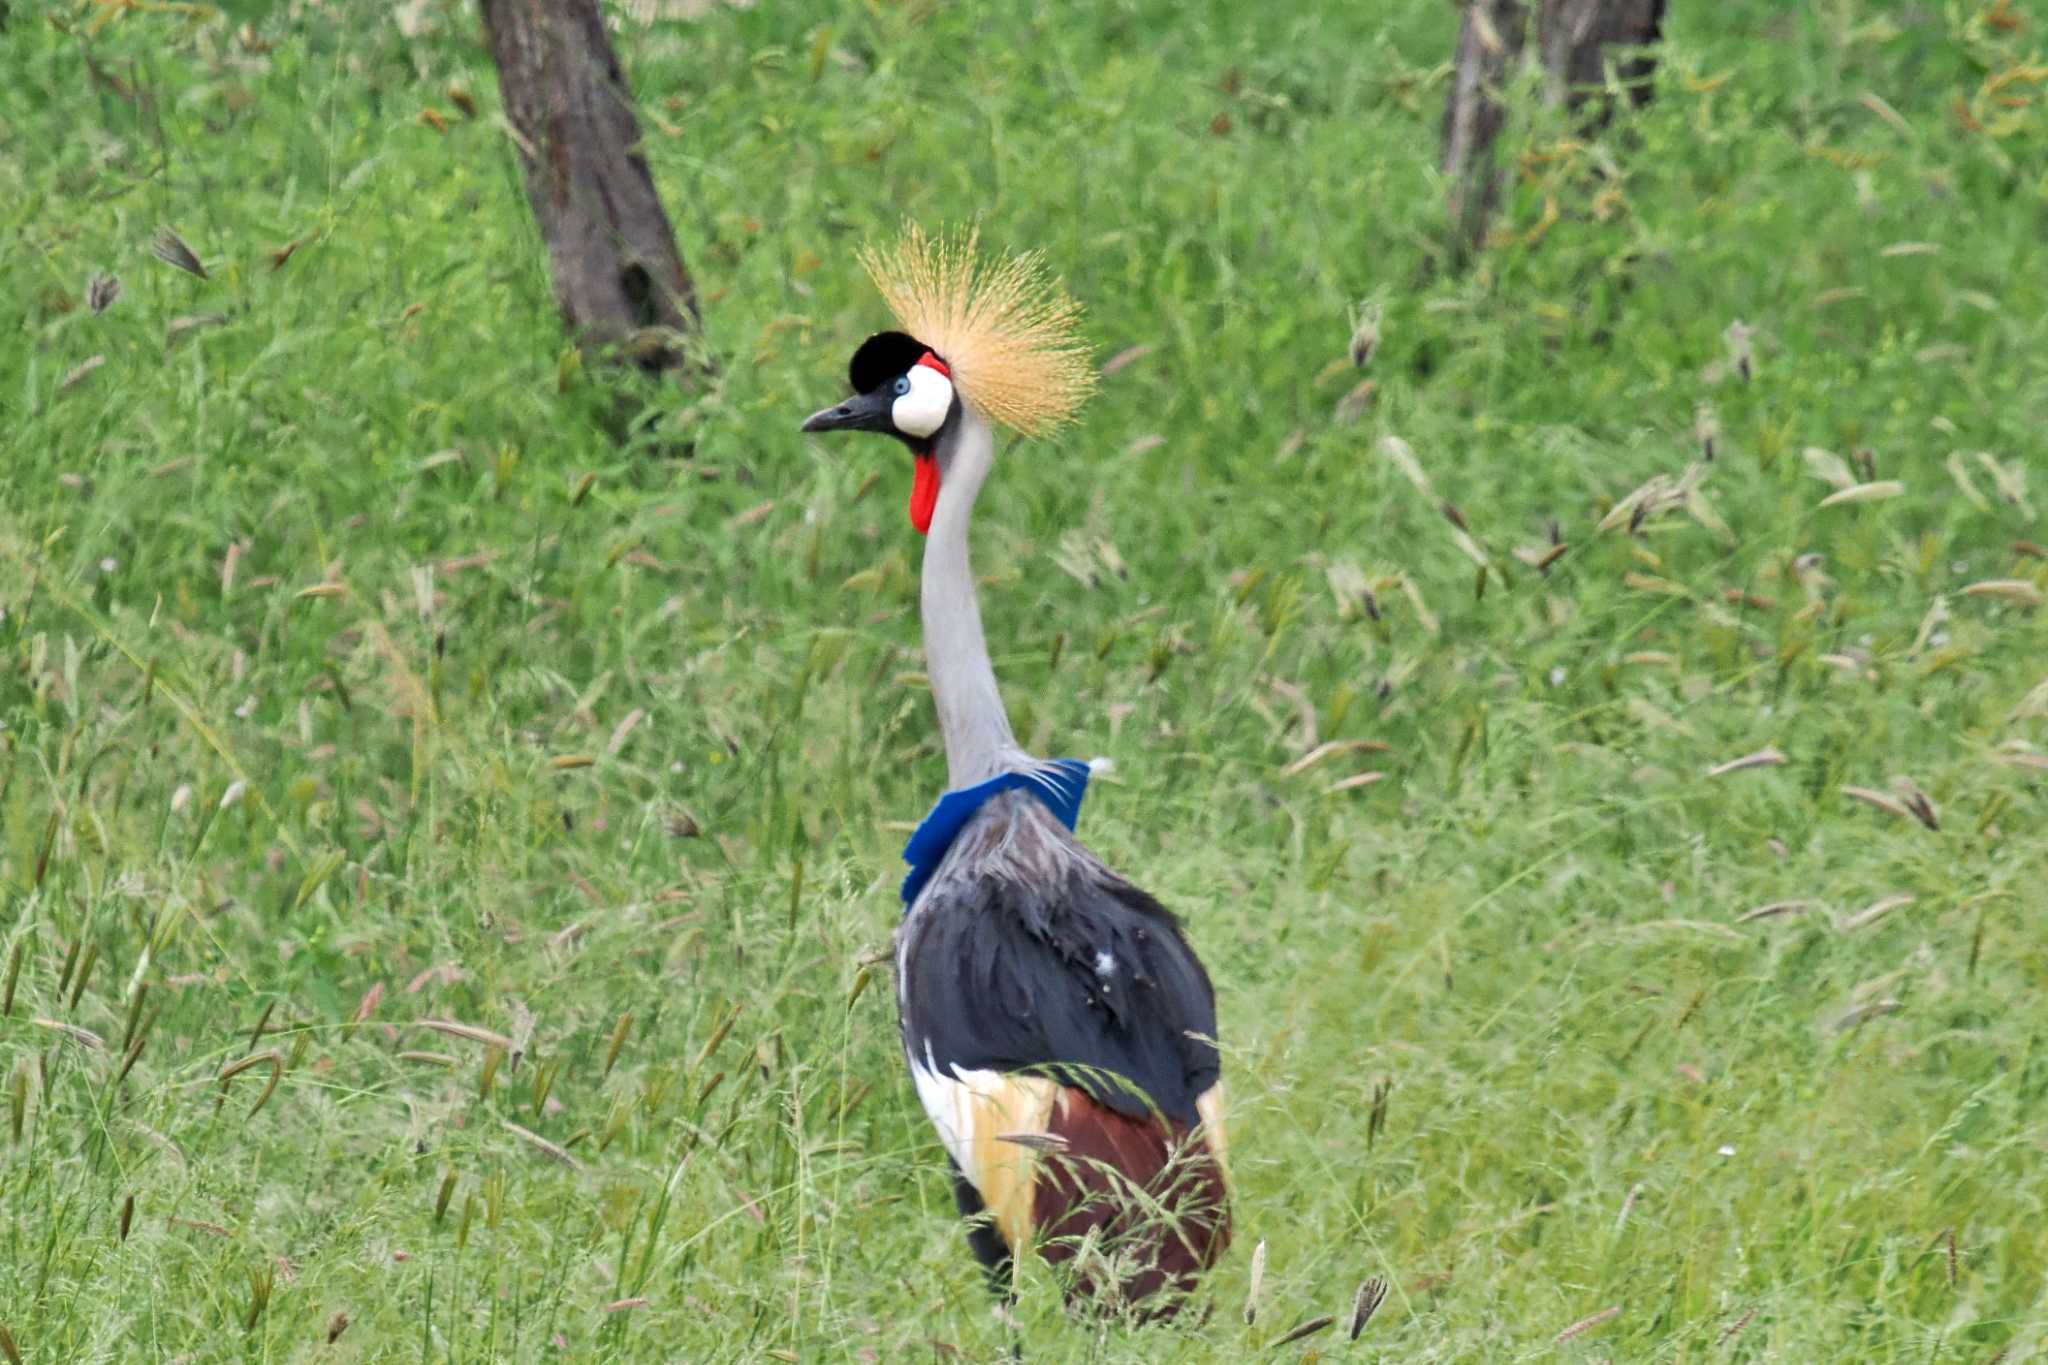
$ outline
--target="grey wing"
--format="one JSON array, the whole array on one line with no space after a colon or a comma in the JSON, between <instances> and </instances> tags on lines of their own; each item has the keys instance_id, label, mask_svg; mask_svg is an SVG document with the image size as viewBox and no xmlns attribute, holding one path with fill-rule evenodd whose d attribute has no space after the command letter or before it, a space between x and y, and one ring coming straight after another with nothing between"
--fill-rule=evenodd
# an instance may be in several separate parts
<instances>
[{"instance_id":1,"label":"grey wing","mask_svg":"<svg viewBox=\"0 0 2048 1365\"><path fill-rule=\"evenodd\" d=\"M1181 1123L1197 1123L1196 1099L1216 1083L1219 1074L1213 987L1174 916L1154 898L1087 858L1043 879L953 865L943 870L920 900L901 957L900 1005L905 1046L914 1061L951 1067L1049 1075L1135 1118L1154 1109Z\"/></svg>"}]
</instances>

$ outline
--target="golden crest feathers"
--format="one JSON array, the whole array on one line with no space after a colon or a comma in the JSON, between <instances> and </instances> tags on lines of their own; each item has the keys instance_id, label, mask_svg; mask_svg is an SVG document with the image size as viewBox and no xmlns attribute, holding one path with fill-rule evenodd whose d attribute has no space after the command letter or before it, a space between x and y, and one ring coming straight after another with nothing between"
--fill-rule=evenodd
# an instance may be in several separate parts
<instances>
[{"instance_id":1,"label":"golden crest feathers","mask_svg":"<svg viewBox=\"0 0 2048 1365\"><path fill-rule=\"evenodd\" d=\"M1078 326L1081 309L1035 251L988 262L978 256L978 230L932 237L912 223L893 244L863 247L859 258L902 329L929 347L947 364L960 396L992 420L1026 435L1044 434L1068 421L1093 389L1097 374Z\"/></svg>"}]
</instances>

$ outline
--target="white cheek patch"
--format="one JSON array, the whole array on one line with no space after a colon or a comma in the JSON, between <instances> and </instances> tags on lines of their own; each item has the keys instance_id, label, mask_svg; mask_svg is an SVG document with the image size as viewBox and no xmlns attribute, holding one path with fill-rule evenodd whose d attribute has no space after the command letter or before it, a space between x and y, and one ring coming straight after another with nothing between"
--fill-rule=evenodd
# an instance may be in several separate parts
<instances>
[{"instance_id":1,"label":"white cheek patch","mask_svg":"<svg viewBox=\"0 0 2048 1365\"><path fill-rule=\"evenodd\" d=\"M919 364L907 371L911 390L893 400L891 415L897 430L910 437L921 439L931 436L943 425L953 401L953 387L949 379L928 366Z\"/></svg>"}]
</instances>

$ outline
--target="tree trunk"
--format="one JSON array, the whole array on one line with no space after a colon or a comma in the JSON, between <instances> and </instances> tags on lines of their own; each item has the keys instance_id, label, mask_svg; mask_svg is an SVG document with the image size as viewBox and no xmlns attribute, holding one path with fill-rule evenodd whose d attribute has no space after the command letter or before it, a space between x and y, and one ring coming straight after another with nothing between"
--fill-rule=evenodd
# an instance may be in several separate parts
<instances>
[{"instance_id":1,"label":"tree trunk","mask_svg":"<svg viewBox=\"0 0 2048 1365\"><path fill-rule=\"evenodd\" d=\"M481 0L483 22L499 75L503 104L522 163L528 196L548 250L556 299L567 328L589 354L620 354L647 373L677 371L679 379L705 370L687 355L700 330L696 297L640 147L641 132L613 45L605 27L599 0Z\"/></svg>"},{"instance_id":2,"label":"tree trunk","mask_svg":"<svg viewBox=\"0 0 2048 1365\"><path fill-rule=\"evenodd\" d=\"M1499 178L1494 169L1492 148L1506 119L1500 93L1508 72L1523 48L1527 26L1527 7L1520 0L1466 0L1440 135L1440 168L1448 181L1446 206L1458 252L1467 253L1480 245L1498 197Z\"/></svg>"},{"instance_id":3,"label":"tree trunk","mask_svg":"<svg viewBox=\"0 0 2048 1365\"><path fill-rule=\"evenodd\" d=\"M1440 168L1448 181L1446 210L1461 254L1480 246L1500 193L1500 178L1494 166L1493 146L1506 120L1501 89L1524 52L1531 23L1530 7L1521 0L1466 0L1449 90L1440 134ZM1632 108L1648 102L1656 60L1647 49L1659 39L1666 0L1540 0L1534 19L1548 102L1575 111L1588 110L1580 125L1585 133L1595 133L1613 118L1614 100L1606 79L1606 61L1613 56L1616 79Z\"/></svg>"}]
</instances>

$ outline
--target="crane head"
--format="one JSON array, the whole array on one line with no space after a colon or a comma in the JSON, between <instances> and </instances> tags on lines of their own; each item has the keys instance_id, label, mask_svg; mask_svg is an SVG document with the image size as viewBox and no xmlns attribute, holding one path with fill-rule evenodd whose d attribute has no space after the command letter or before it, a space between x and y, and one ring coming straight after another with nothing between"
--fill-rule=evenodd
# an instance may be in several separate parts
<instances>
[{"instance_id":1,"label":"crane head","mask_svg":"<svg viewBox=\"0 0 2048 1365\"><path fill-rule=\"evenodd\" d=\"M932 349L906 333L893 331L872 335L855 351L849 366L849 384L855 396L804 420L803 432L867 431L896 437L908 446L914 458L915 473L910 503L910 521L921 534L928 531L938 492L939 475L934 453L936 438L959 404L949 366Z\"/></svg>"}]
</instances>

